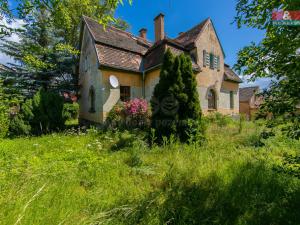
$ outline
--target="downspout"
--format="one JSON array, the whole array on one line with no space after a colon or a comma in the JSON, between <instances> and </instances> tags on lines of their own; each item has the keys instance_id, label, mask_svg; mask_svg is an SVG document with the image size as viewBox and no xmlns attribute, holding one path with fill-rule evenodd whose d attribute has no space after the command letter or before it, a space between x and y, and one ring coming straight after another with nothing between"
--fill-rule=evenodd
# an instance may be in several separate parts
<instances>
[{"instance_id":1,"label":"downspout","mask_svg":"<svg viewBox=\"0 0 300 225\"><path fill-rule=\"evenodd\" d=\"M146 73L143 69L142 78L142 95L145 100L145 73Z\"/></svg>"}]
</instances>

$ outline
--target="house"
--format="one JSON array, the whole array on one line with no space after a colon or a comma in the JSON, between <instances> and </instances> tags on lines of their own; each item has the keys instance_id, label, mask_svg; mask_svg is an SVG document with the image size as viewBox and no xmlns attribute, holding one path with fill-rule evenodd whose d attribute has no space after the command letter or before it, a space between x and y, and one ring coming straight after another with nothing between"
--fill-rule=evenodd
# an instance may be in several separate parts
<instances>
[{"instance_id":1,"label":"house","mask_svg":"<svg viewBox=\"0 0 300 225\"><path fill-rule=\"evenodd\" d=\"M249 120L253 119L256 113L258 112L259 108L263 101L263 97L261 96L257 96L260 90L259 86L252 86L254 87L250 87L240 88L239 93L239 102L240 114L244 114Z\"/></svg>"},{"instance_id":2,"label":"house","mask_svg":"<svg viewBox=\"0 0 300 225\"><path fill-rule=\"evenodd\" d=\"M12 72L13 70L10 68L2 64L0 64L0 73Z\"/></svg>"},{"instance_id":3,"label":"house","mask_svg":"<svg viewBox=\"0 0 300 225\"><path fill-rule=\"evenodd\" d=\"M144 28L140 30L140 36L135 36L130 33L108 26L104 28L96 21L87 17L83 17L81 26L80 45L81 52L79 70L79 82L80 90L79 94L80 114L81 121L86 121L100 123L104 122L109 112L117 102L137 98L144 98L150 101L155 86L159 81L160 68L162 63L164 53L168 47L173 54L177 55L183 53L190 55L193 63L193 69L196 76L202 111L206 114L210 112L219 112L223 114L233 115L239 113L239 85L242 81L233 71L229 66L224 63L225 58L225 54L214 26L212 20L208 18L188 31L180 33L178 37L172 39L165 36L164 21L164 15L160 14L154 19L155 33L155 40L152 44L147 38L147 30Z\"/></svg>"}]
</instances>

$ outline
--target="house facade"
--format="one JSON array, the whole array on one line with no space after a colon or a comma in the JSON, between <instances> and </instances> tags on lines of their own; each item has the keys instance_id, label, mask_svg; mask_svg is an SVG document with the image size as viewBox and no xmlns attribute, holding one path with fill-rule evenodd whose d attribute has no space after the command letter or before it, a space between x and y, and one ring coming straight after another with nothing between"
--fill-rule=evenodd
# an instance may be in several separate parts
<instances>
[{"instance_id":1,"label":"house facade","mask_svg":"<svg viewBox=\"0 0 300 225\"><path fill-rule=\"evenodd\" d=\"M164 27L164 15L160 14L154 19L155 31L155 42L153 43L147 40L147 29L140 29L140 36L135 36L130 33L109 26L104 29L98 22L87 17L83 17L81 30L80 45L81 50L79 72L79 82L80 90L79 94L80 114L81 121L88 121L98 123L104 122L110 110L120 101L126 101L135 98L144 98L150 101L154 88L159 81L160 69L165 51L169 48L174 55L184 53L190 55L193 63L193 68L198 84L198 88L202 111L206 114L212 112L218 112L229 115L239 114L239 85L242 81L224 62L225 54L211 19L207 19L188 31L182 33L177 37L173 39L166 37ZM117 79L118 85L113 87L110 81L111 76Z\"/></svg>"}]
</instances>

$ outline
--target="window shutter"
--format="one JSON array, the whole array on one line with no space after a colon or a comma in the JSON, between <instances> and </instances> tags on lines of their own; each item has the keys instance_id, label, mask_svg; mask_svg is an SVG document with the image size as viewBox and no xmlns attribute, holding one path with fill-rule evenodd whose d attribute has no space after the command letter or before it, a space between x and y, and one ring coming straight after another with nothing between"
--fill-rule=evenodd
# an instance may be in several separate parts
<instances>
[{"instance_id":1,"label":"window shutter","mask_svg":"<svg viewBox=\"0 0 300 225\"><path fill-rule=\"evenodd\" d=\"M210 54L206 53L206 65L209 66L210 66Z\"/></svg>"},{"instance_id":2,"label":"window shutter","mask_svg":"<svg viewBox=\"0 0 300 225\"><path fill-rule=\"evenodd\" d=\"M217 69L219 72L220 68L220 56L217 56Z\"/></svg>"},{"instance_id":3,"label":"window shutter","mask_svg":"<svg viewBox=\"0 0 300 225\"><path fill-rule=\"evenodd\" d=\"M212 57L214 58L214 69L217 69L218 61L218 57L216 56Z\"/></svg>"},{"instance_id":4,"label":"window shutter","mask_svg":"<svg viewBox=\"0 0 300 225\"><path fill-rule=\"evenodd\" d=\"M203 66L206 67L207 65L207 54L206 50L203 50Z\"/></svg>"},{"instance_id":5,"label":"window shutter","mask_svg":"<svg viewBox=\"0 0 300 225\"><path fill-rule=\"evenodd\" d=\"M213 54L211 52L210 57L210 69L214 69L214 58L215 58Z\"/></svg>"}]
</instances>

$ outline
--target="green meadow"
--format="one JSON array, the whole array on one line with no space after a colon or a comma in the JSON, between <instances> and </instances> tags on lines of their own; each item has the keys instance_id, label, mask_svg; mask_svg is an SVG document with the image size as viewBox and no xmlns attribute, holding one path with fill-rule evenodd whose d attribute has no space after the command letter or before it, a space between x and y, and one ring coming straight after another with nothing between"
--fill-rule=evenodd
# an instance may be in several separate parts
<instances>
[{"instance_id":1,"label":"green meadow","mask_svg":"<svg viewBox=\"0 0 300 225\"><path fill-rule=\"evenodd\" d=\"M144 140L144 134L140 132L121 132L117 131L103 132L92 129L86 132L74 131L37 137L0 140L0 224L41 224L45 225L62 224L151 224L215 224L242 225L246 224L269 225L300 225L300 141L287 139L279 132L274 136L264 140L260 134L263 128L261 123L246 122L241 133L236 121L223 126L211 124L207 131L207 141L201 145L185 145L172 141L162 146L148 146Z\"/></svg>"}]
</instances>

